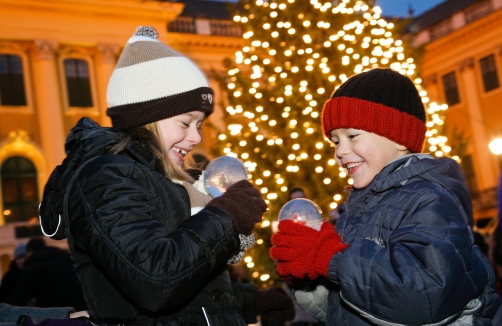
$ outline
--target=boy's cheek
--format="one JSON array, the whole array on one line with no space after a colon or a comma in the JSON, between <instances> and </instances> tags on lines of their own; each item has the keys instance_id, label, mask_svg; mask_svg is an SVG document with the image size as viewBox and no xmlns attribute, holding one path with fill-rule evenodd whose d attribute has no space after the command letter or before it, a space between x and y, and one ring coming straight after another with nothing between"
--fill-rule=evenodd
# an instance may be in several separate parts
<instances>
[{"instance_id":1,"label":"boy's cheek","mask_svg":"<svg viewBox=\"0 0 502 326\"><path fill-rule=\"evenodd\" d=\"M342 166L341 160L337 157L336 153L336 149L335 151L335 153L334 158L337 166L338 165L339 167L343 167Z\"/></svg>"}]
</instances>

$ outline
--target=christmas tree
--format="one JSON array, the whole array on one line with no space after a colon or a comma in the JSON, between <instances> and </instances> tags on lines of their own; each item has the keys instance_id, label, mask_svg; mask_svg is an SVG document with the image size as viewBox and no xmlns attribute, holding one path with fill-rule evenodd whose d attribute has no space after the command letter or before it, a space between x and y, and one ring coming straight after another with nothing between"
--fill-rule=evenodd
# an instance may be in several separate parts
<instances>
[{"instance_id":1,"label":"christmas tree","mask_svg":"<svg viewBox=\"0 0 502 326\"><path fill-rule=\"evenodd\" d=\"M347 197L343 189L352 182L343 169L335 165L333 145L323 136L320 118L323 105L337 87L353 74L377 67L389 67L411 78L420 92L428 113L427 149L439 156L446 155L451 151L440 132L443 121L441 113L447 106L430 103L418 77L416 63L406 50L402 40L392 34L396 24L383 18L380 8L373 5L374 1L343 0L339 1L297 0L241 0L239 4L242 9L233 19L242 25L245 46L235 54L235 60L224 61L229 73L219 79L229 97L225 105L228 130L220 132L213 155L228 155L240 158L244 162L252 181L259 188L269 204L269 211L257 232L258 243L249 250L245 259L251 280L257 285L268 286L278 281L273 264L268 255L272 227L280 209L287 202L288 190L296 186L304 187L308 192L310 198L319 205L325 216Z\"/></svg>"}]
</instances>

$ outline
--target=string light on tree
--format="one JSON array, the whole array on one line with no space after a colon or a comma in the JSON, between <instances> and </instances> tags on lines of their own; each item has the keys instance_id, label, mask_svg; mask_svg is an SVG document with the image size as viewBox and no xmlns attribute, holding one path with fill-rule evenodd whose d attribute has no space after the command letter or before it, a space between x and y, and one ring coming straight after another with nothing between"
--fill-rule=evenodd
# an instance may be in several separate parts
<instances>
[{"instance_id":1,"label":"string light on tree","mask_svg":"<svg viewBox=\"0 0 502 326\"><path fill-rule=\"evenodd\" d=\"M288 190L293 186L304 186L309 192L310 198L317 203L326 214L345 199L344 187L353 182L343 169L335 166L333 145L323 138L320 118L323 105L337 87L352 75L377 67L388 67L410 77L418 89L428 115L426 150L439 157L451 154L451 149L441 131L444 124L443 115L448 106L430 102L418 76L415 60L407 54L406 44L394 35L395 24L384 19L380 8L371 1L342 0L333 2L313 0L241 0L242 11L233 19L242 26L245 44L241 50L236 52L234 61L229 60L225 62L229 74L221 77L220 82L228 95L228 129L219 135L215 155L225 154L241 158L245 163L251 178L259 188L269 204L270 209L257 233L262 243L253 247L248 253L248 266L255 284L267 286L276 281L273 263L268 257L269 240L271 233L271 221L275 220L279 210L287 200Z\"/></svg>"}]
</instances>

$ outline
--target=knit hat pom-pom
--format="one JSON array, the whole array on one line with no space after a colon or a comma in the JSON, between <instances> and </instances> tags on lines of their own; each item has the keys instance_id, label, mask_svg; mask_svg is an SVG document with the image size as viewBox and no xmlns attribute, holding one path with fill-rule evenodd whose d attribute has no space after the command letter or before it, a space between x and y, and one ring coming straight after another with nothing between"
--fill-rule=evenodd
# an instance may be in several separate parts
<instances>
[{"instance_id":1,"label":"knit hat pom-pom","mask_svg":"<svg viewBox=\"0 0 502 326\"><path fill-rule=\"evenodd\" d=\"M153 28L149 26L139 26L136 30L134 36L143 36L150 37L156 39L157 39L158 35L154 28Z\"/></svg>"}]
</instances>

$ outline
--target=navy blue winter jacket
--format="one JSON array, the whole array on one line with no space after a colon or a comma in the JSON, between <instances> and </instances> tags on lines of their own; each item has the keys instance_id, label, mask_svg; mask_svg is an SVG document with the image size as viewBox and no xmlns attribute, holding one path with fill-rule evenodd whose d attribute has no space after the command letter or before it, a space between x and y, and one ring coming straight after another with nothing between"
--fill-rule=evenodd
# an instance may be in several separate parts
<instances>
[{"instance_id":1,"label":"navy blue winter jacket","mask_svg":"<svg viewBox=\"0 0 502 326\"><path fill-rule=\"evenodd\" d=\"M456 162L448 158L434 159L430 156L413 154L392 162L381 171L367 187L352 191L347 202L347 209L337 223L337 230L348 247L345 251L334 256L329 264L329 280L338 286L335 290L330 291L326 318L327 324L340 326L377 325L502 325L501 300L497 294L494 273L487 259L473 243L473 237L469 225L472 220L470 196L461 171Z\"/></svg>"}]
</instances>

